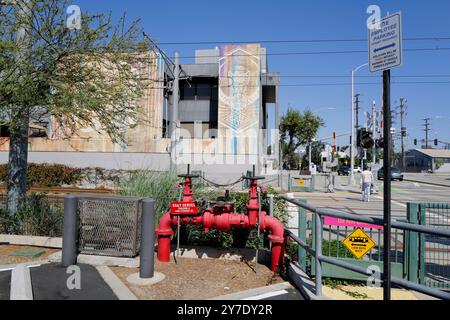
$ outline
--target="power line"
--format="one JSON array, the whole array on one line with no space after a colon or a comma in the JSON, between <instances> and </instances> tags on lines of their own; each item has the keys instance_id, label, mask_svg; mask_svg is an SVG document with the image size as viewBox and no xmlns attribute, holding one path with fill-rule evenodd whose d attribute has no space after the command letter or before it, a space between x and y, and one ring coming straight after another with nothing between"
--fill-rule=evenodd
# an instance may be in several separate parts
<instances>
[{"instance_id":1,"label":"power line","mask_svg":"<svg viewBox=\"0 0 450 320\"><path fill-rule=\"evenodd\" d=\"M309 55L322 55L345 54L350 54L363 53L367 54L367 50L349 50L345 51L322 51L288 52L265 53L257 54L233 54L232 57L247 57L266 56L270 56L274 57L279 56L286 56ZM409 52L421 52L444 51L450 51L450 47L436 47L434 48L417 48L405 49L402 51ZM201 57L193 56L180 56L181 59L207 58L220 58L216 55L208 55L206 56L199 56Z\"/></svg>"},{"instance_id":2,"label":"power line","mask_svg":"<svg viewBox=\"0 0 450 320\"><path fill-rule=\"evenodd\" d=\"M268 75L264 77L285 78L348 78L350 75ZM446 78L450 77L450 74L446 75L443 74L439 75L402 75L392 76L392 78ZM265 76L253 75L255 76L249 75L243 76L228 76L223 78L259 78ZM376 75L355 75L355 78L382 78L382 76Z\"/></svg>"},{"instance_id":3,"label":"power line","mask_svg":"<svg viewBox=\"0 0 450 320\"><path fill-rule=\"evenodd\" d=\"M285 87L300 87L305 86L303 87L316 86L349 86L352 84L350 83L321 83L313 84L307 83L304 83L300 84L281 84L278 86ZM450 84L450 81L412 81L402 82L398 81L398 82L393 81L392 84ZM380 82L367 82L355 83L355 85L377 85L381 84L381 80ZM243 85L241 87L259 87L257 86L251 86ZM227 86L222 86L225 87L231 87L231 85ZM238 87L240 86L232 86L234 87Z\"/></svg>"},{"instance_id":4,"label":"power line","mask_svg":"<svg viewBox=\"0 0 450 320\"><path fill-rule=\"evenodd\" d=\"M203 45L226 44L245 44L249 43L272 44L300 43L332 43L355 42L367 42L367 39L288 39L286 40L259 40L237 41L203 41L181 42L159 42L158 45ZM440 37L422 37L404 38L403 41L445 41L450 40L450 36L442 36Z\"/></svg>"},{"instance_id":5,"label":"power line","mask_svg":"<svg viewBox=\"0 0 450 320\"><path fill-rule=\"evenodd\" d=\"M352 83L301 83L299 84L279 84L278 87L316 87L337 86L350 86ZM399 81L397 82L393 81L390 83L400 85L409 84L407 85L414 84L450 84L450 81L413 81L403 82ZM222 88L227 87L246 87L244 88L261 87L254 85L235 85L237 86L229 85L221 85ZM356 83L354 84L360 86L363 85L380 85L381 81L379 82L366 82ZM165 89L165 87L156 87L154 88L148 88L151 89ZM163 81L155 80L155 82L161 82ZM152 80L151 78L147 80Z\"/></svg>"}]
</instances>

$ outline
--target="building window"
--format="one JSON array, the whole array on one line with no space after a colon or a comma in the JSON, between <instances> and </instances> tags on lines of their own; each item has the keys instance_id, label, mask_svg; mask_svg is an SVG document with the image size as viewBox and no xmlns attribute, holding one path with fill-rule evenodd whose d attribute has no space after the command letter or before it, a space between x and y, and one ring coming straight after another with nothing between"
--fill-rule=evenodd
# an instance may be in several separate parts
<instances>
[{"instance_id":1,"label":"building window","mask_svg":"<svg viewBox=\"0 0 450 320\"><path fill-rule=\"evenodd\" d=\"M218 86L214 84L206 83L189 83L185 82L184 84L180 85L181 91L180 95L182 100L213 100L217 99L218 92Z\"/></svg>"},{"instance_id":2,"label":"building window","mask_svg":"<svg viewBox=\"0 0 450 320\"><path fill-rule=\"evenodd\" d=\"M197 84L196 89L196 94L197 100L210 100L211 96L211 86L208 84Z\"/></svg>"},{"instance_id":3,"label":"building window","mask_svg":"<svg viewBox=\"0 0 450 320\"><path fill-rule=\"evenodd\" d=\"M195 85L190 85L186 83L182 86L181 95L181 99L184 100L196 100L196 89Z\"/></svg>"}]
</instances>

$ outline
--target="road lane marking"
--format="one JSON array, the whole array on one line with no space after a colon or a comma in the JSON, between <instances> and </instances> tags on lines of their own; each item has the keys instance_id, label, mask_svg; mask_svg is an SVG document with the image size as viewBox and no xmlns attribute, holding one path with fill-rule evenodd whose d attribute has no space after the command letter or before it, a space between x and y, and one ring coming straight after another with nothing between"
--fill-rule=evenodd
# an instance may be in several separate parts
<instances>
[{"instance_id":1,"label":"road lane marking","mask_svg":"<svg viewBox=\"0 0 450 320\"><path fill-rule=\"evenodd\" d=\"M268 298L285 294L289 293L288 292L287 290L278 290L280 291L276 291L263 294L255 296L242 299L240 300L261 300L267 298Z\"/></svg>"}]
</instances>

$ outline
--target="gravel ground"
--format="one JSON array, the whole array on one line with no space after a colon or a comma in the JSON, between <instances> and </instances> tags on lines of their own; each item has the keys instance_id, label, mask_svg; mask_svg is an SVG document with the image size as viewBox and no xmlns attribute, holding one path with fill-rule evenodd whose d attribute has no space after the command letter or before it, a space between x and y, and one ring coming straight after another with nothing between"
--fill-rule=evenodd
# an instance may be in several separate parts
<instances>
[{"instance_id":1,"label":"gravel ground","mask_svg":"<svg viewBox=\"0 0 450 320\"><path fill-rule=\"evenodd\" d=\"M45 260L48 256L56 252L60 251L60 249L53 249L32 247L28 246L6 245L0 245L0 265L4 265L24 263L41 260ZM40 257L9 256L16 251L21 250L32 250L30 249L37 250L44 250L45 252Z\"/></svg>"},{"instance_id":2,"label":"gravel ground","mask_svg":"<svg viewBox=\"0 0 450 320\"><path fill-rule=\"evenodd\" d=\"M130 275L139 271L136 269L117 267L111 268L139 299L146 300L202 300L211 298L222 295L283 282L282 278L276 275L267 267L263 265L258 265L258 275L254 270L254 263L250 264L246 262L212 259L197 259L181 258L177 265L173 260L169 263L161 263L156 260L155 271L163 273L166 277L163 281L148 287L133 286L125 280Z\"/></svg>"}]
</instances>

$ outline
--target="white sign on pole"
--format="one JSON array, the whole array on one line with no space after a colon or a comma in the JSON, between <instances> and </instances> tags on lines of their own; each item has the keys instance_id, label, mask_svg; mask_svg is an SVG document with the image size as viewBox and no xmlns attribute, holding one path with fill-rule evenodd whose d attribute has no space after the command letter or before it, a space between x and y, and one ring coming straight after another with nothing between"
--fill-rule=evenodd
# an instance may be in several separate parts
<instances>
[{"instance_id":1,"label":"white sign on pole","mask_svg":"<svg viewBox=\"0 0 450 320\"><path fill-rule=\"evenodd\" d=\"M370 72L374 72L383 71L394 67L401 66L403 62L402 30L402 24L401 13L396 13L381 20L378 25L380 27L369 28L369 66Z\"/></svg>"}]
</instances>

